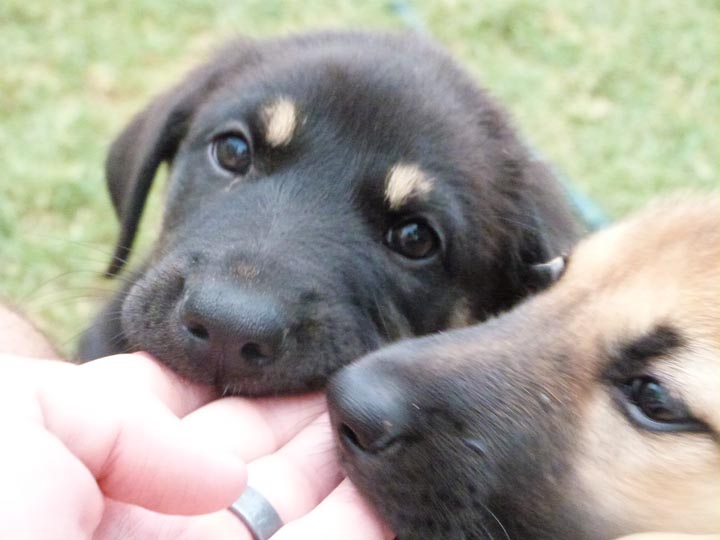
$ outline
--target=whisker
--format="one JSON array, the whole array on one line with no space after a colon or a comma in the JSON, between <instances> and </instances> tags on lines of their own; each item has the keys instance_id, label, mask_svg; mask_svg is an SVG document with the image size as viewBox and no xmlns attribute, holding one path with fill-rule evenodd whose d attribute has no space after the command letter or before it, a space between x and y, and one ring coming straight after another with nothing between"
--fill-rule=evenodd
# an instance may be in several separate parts
<instances>
[{"instance_id":1,"label":"whisker","mask_svg":"<svg viewBox=\"0 0 720 540\"><path fill-rule=\"evenodd\" d=\"M487 506L480 501L476 501L485 513L491 516L496 523L497 523L501 530L505 539L507 540L511 540L509 535L505 527L495 513ZM483 532L487 535L492 539L493 535L482 522L480 522Z\"/></svg>"},{"instance_id":2,"label":"whisker","mask_svg":"<svg viewBox=\"0 0 720 540\"><path fill-rule=\"evenodd\" d=\"M61 243L91 249L104 255L111 257L113 253L107 247L106 243L99 243L87 241L73 240L67 238L35 233L28 233L27 238L35 239L57 243Z\"/></svg>"}]
</instances>

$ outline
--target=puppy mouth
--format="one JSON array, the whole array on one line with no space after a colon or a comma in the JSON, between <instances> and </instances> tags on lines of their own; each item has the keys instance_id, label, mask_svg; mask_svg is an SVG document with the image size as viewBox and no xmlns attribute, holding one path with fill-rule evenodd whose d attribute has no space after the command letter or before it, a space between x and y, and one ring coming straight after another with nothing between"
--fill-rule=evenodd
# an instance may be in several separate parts
<instances>
[{"instance_id":1,"label":"puppy mouth","mask_svg":"<svg viewBox=\"0 0 720 540\"><path fill-rule=\"evenodd\" d=\"M340 462L352 481L397 534L396 540L425 540L429 539L488 540L507 537L512 527L493 508L483 489L473 478L453 477L438 459L433 465L420 468L399 468L393 471L389 463L381 467L376 455L353 456L350 460L345 452ZM396 456L402 455L404 449L400 446L390 449Z\"/></svg>"},{"instance_id":2,"label":"puppy mouth","mask_svg":"<svg viewBox=\"0 0 720 540\"><path fill-rule=\"evenodd\" d=\"M308 392L323 388L328 378L340 367L381 346L385 341L369 316L350 302L330 302L322 298L309 302L305 296L297 308L289 310L284 303L268 303L263 296L248 292L240 300L228 299L226 289L212 290L199 300L190 298L175 281L158 282L152 275L138 282L136 289L128 294L122 308L121 323L131 349L148 352L189 381L214 386L219 394L255 396Z\"/></svg>"},{"instance_id":3,"label":"puppy mouth","mask_svg":"<svg viewBox=\"0 0 720 540\"><path fill-rule=\"evenodd\" d=\"M348 476L398 535L398 540L443 539L486 539L506 537L488 505L488 495L491 491L482 468L487 449L466 426L467 418L448 413L445 409L421 403L409 395L422 395L425 391L395 379L397 372L386 372L376 364L362 361L336 374L328 390L328 401L339 459Z\"/></svg>"},{"instance_id":4,"label":"puppy mouth","mask_svg":"<svg viewBox=\"0 0 720 540\"><path fill-rule=\"evenodd\" d=\"M184 356L182 351L168 351L163 347L147 341L138 348L148 351L185 378L191 381L214 386L221 396L239 395L254 396L295 394L314 391L324 388L328 380L337 369L379 346L379 344L359 344L339 355L337 341L323 340L316 345L299 347L295 336L289 335L282 350L272 357L265 353L251 350L255 345L243 345L243 358L238 360L237 355L226 355L221 351L210 355L205 363L198 363L198 359Z\"/></svg>"},{"instance_id":5,"label":"puppy mouth","mask_svg":"<svg viewBox=\"0 0 720 540\"><path fill-rule=\"evenodd\" d=\"M471 483L455 486L449 482L421 481L443 473L440 465L415 471L407 470L368 476L361 482L358 473L344 463L348 475L367 499L397 534L397 540L458 539L482 539L505 538L501 521L495 515L478 489Z\"/></svg>"}]
</instances>

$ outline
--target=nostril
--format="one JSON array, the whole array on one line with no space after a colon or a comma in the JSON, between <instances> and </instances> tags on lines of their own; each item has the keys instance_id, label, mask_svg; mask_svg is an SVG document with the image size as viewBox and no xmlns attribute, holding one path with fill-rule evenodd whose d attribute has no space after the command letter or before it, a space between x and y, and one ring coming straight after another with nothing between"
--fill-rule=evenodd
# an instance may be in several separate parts
<instances>
[{"instance_id":1,"label":"nostril","mask_svg":"<svg viewBox=\"0 0 720 540\"><path fill-rule=\"evenodd\" d=\"M370 431L366 433L362 431L356 431L347 424L343 423L338 428L338 432L341 440L345 446L368 453L374 454L386 451L414 440L410 435L405 436L391 431L378 433Z\"/></svg>"},{"instance_id":2,"label":"nostril","mask_svg":"<svg viewBox=\"0 0 720 540\"><path fill-rule=\"evenodd\" d=\"M338 431L342 440L348 445L356 447L362 450L365 450L364 446L361 443L356 433L346 424L341 424Z\"/></svg>"},{"instance_id":3,"label":"nostril","mask_svg":"<svg viewBox=\"0 0 720 540\"><path fill-rule=\"evenodd\" d=\"M268 344L252 342L248 342L243 345L240 351L242 358L247 362L258 365L269 363L273 360L274 354L273 348Z\"/></svg>"},{"instance_id":4,"label":"nostril","mask_svg":"<svg viewBox=\"0 0 720 540\"><path fill-rule=\"evenodd\" d=\"M207 341L211 338L209 332L206 327L201 324L193 322L185 322L184 326L188 333L192 335L195 338L202 341Z\"/></svg>"},{"instance_id":5,"label":"nostril","mask_svg":"<svg viewBox=\"0 0 720 540\"><path fill-rule=\"evenodd\" d=\"M337 442L349 456L390 454L394 454L422 440L424 414L419 406L411 405L415 402L407 399L410 393L405 381L394 373L388 373L383 365L378 366L371 357L341 370L332 377L327 390L327 399L330 417Z\"/></svg>"}]
</instances>

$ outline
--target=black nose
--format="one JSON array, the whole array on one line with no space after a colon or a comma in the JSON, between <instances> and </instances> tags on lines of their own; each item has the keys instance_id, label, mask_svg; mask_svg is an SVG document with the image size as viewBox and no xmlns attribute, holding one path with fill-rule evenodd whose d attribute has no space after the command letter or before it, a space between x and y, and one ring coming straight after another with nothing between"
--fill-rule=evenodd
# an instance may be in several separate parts
<instances>
[{"instance_id":1,"label":"black nose","mask_svg":"<svg viewBox=\"0 0 720 540\"><path fill-rule=\"evenodd\" d=\"M238 362L254 367L261 367L274 361L277 357L284 336L286 325L282 309L271 296L247 291L230 285L202 282L188 288L186 296L180 307L179 320L187 339L187 349L190 357L202 361L218 359L227 364Z\"/></svg>"},{"instance_id":2,"label":"black nose","mask_svg":"<svg viewBox=\"0 0 720 540\"><path fill-rule=\"evenodd\" d=\"M328 401L332 424L342 444L349 450L376 453L410 442L416 437L413 427L416 420L411 400L407 399L407 392L403 383L398 379L361 363L344 369L333 377L328 388Z\"/></svg>"}]
</instances>

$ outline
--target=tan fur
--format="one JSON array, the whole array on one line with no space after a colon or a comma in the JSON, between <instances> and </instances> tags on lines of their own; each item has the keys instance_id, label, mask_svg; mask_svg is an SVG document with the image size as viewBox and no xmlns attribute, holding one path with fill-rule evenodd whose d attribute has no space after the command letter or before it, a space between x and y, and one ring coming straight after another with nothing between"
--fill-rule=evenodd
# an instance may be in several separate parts
<instances>
[{"instance_id":1,"label":"tan fur","mask_svg":"<svg viewBox=\"0 0 720 540\"><path fill-rule=\"evenodd\" d=\"M703 534L720 532L720 452L717 436L720 431L720 200L711 196L702 200L675 200L655 207L580 244L571 257L565 275L547 297L549 303L558 298L582 297L587 298L572 324L574 334L582 337L578 358L598 358L624 338L637 336L661 323L678 329L686 346L651 364L652 375L683 400L694 414L712 427L716 435L690 433L654 433L633 427L612 402L606 387L600 382L584 401L582 432L574 470L589 514L600 514L626 532L652 530ZM600 366L587 366L598 371Z\"/></svg>"},{"instance_id":2,"label":"tan fur","mask_svg":"<svg viewBox=\"0 0 720 540\"><path fill-rule=\"evenodd\" d=\"M262 117L265 128L265 139L268 144L275 147L286 146L290 142L297 127L298 119L298 114L296 106L292 101L287 98L279 98L264 107L262 111Z\"/></svg>"},{"instance_id":3,"label":"tan fur","mask_svg":"<svg viewBox=\"0 0 720 540\"><path fill-rule=\"evenodd\" d=\"M415 164L399 163L392 167L388 173L386 181L385 197L392 209L398 209L404 205L411 197L421 197L432 191L432 179Z\"/></svg>"},{"instance_id":4,"label":"tan fur","mask_svg":"<svg viewBox=\"0 0 720 540\"><path fill-rule=\"evenodd\" d=\"M473 317L471 309L467 298L463 298L457 302L452 311L448 325L449 329L458 328L463 328L468 326L477 322L477 320Z\"/></svg>"},{"instance_id":5,"label":"tan fur","mask_svg":"<svg viewBox=\"0 0 720 540\"><path fill-rule=\"evenodd\" d=\"M259 271L256 266L244 263L240 263L235 268L235 275L244 281L249 282L255 280L259 275Z\"/></svg>"}]
</instances>

